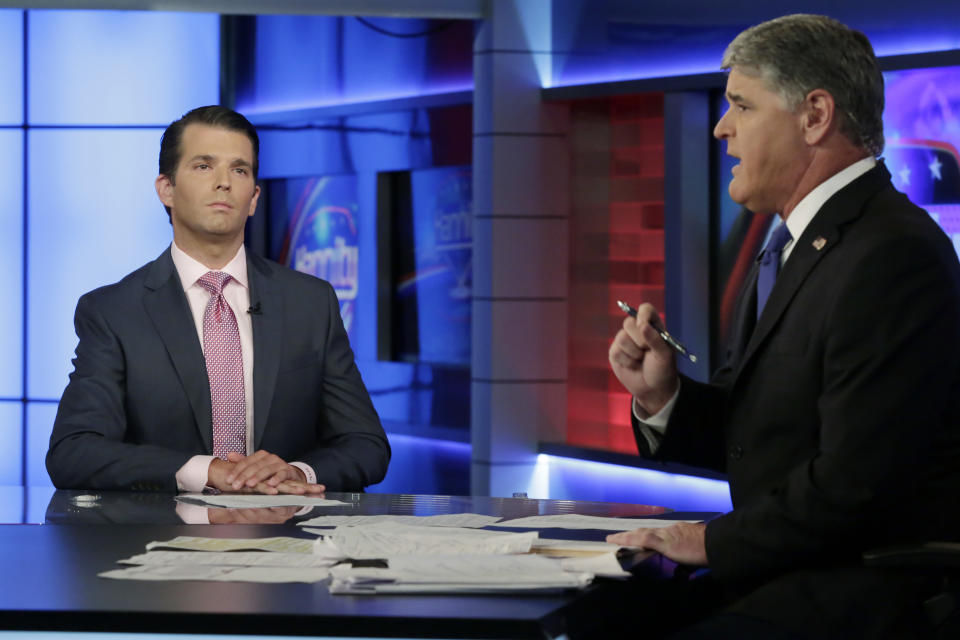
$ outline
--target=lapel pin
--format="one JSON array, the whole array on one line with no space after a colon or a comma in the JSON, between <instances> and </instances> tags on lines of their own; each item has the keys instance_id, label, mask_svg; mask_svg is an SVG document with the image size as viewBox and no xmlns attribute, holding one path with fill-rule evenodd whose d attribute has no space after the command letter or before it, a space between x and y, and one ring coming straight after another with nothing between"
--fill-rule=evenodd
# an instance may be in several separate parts
<instances>
[{"instance_id":1,"label":"lapel pin","mask_svg":"<svg viewBox=\"0 0 960 640\"><path fill-rule=\"evenodd\" d=\"M818 236L812 243L813 247L818 251L822 250L825 245L826 245L827 241L823 236Z\"/></svg>"}]
</instances>

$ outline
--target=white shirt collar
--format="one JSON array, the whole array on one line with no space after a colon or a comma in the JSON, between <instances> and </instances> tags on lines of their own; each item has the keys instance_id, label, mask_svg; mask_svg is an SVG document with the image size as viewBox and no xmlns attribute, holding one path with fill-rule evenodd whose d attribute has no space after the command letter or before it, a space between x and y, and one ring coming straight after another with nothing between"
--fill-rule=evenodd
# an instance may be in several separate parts
<instances>
[{"instance_id":1,"label":"white shirt collar","mask_svg":"<svg viewBox=\"0 0 960 640\"><path fill-rule=\"evenodd\" d=\"M184 291L195 285L198 279L212 270L187 254L178 247L174 240L171 244L171 256L181 281ZM244 245L241 244L236 254L226 266L219 270L230 274L234 281L246 288L248 287L247 272L247 264Z\"/></svg>"},{"instance_id":2,"label":"white shirt collar","mask_svg":"<svg viewBox=\"0 0 960 640\"><path fill-rule=\"evenodd\" d=\"M836 193L859 177L875 167L878 161L872 156L868 156L850 165L832 176L817 186L804 197L790 213L785 221L793 240L798 239L823 205Z\"/></svg>"}]
</instances>

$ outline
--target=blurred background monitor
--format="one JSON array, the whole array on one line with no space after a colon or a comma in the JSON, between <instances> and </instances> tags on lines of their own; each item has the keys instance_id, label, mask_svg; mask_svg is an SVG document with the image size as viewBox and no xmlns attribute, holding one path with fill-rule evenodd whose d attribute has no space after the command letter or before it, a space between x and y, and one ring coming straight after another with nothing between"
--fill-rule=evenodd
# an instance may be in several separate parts
<instances>
[{"instance_id":1,"label":"blurred background monitor","mask_svg":"<svg viewBox=\"0 0 960 640\"><path fill-rule=\"evenodd\" d=\"M471 169L465 165L417 170L380 173L378 177L378 355L379 359L469 367L471 350L472 263L473 251L471 200Z\"/></svg>"}]
</instances>

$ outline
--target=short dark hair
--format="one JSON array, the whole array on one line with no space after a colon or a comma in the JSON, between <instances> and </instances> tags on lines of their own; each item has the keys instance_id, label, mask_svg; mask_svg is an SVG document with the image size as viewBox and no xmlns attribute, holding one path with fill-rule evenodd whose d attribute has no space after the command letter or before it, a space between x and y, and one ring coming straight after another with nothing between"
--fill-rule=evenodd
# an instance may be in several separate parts
<instances>
[{"instance_id":1,"label":"short dark hair","mask_svg":"<svg viewBox=\"0 0 960 640\"><path fill-rule=\"evenodd\" d=\"M884 107L884 80L871 44L864 34L826 16L795 14L774 19L749 28L737 36L724 53L722 69L737 67L743 72L763 78L770 89L780 94L791 109L796 109L811 90L824 89L833 96L840 117L840 129L853 143L878 157L884 146L882 114Z\"/></svg>"},{"instance_id":2,"label":"short dark hair","mask_svg":"<svg viewBox=\"0 0 960 640\"><path fill-rule=\"evenodd\" d=\"M242 133L247 136L252 145L253 153L252 169L254 180L257 180L258 170L259 138L255 128L243 115L226 107L214 105L195 108L168 126L162 135L159 156L159 174L167 176L171 183L175 184L175 176L181 153L181 143L184 130L191 124L202 124ZM171 214L170 208L165 206L168 216Z\"/></svg>"}]
</instances>

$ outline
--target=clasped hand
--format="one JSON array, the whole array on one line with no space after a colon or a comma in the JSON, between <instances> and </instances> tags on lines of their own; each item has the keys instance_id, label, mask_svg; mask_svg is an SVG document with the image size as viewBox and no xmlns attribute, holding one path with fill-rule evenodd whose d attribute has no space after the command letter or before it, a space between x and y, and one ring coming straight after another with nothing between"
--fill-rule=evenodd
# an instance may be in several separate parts
<instances>
[{"instance_id":1,"label":"clasped hand","mask_svg":"<svg viewBox=\"0 0 960 640\"><path fill-rule=\"evenodd\" d=\"M226 461L216 457L211 463L208 470L208 485L225 492L235 492L258 493L273 495L281 493L290 494L323 494L325 490L324 485L308 483L302 471L274 454L261 449L247 457L237 453L229 453Z\"/></svg>"}]
</instances>

